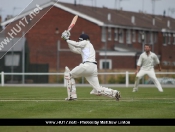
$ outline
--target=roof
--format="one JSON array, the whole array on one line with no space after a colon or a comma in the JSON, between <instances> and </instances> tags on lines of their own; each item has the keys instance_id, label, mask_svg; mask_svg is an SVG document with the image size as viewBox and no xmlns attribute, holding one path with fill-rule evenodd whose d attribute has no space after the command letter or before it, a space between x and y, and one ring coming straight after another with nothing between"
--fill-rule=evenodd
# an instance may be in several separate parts
<instances>
[{"instance_id":1,"label":"roof","mask_svg":"<svg viewBox=\"0 0 175 132\"><path fill-rule=\"evenodd\" d=\"M131 46L134 46L129 44L128 45L120 44L115 44L114 46L114 50L120 52L131 52L142 53L142 51L137 49Z\"/></svg>"},{"instance_id":2,"label":"roof","mask_svg":"<svg viewBox=\"0 0 175 132\"><path fill-rule=\"evenodd\" d=\"M132 45L117 44L114 45L114 50L110 50L108 49L106 53L104 48L103 50L102 48L99 52L100 57L101 56L106 56L104 55L111 56L135 56L142 53L142 51L134 48L133 49Z\"/></svg>"},{"instance_id":3,"label":"roof","mask_svg":"<svg viewBox=\"0 0 175 132\"><path fill-rule=\"evenodd\" d=\"M174 32L175 34L175 23L175 19L165 16L148 14L144 13L135 12L127 11L112 9L104 7L103 8L97 7L86 6L77 4L77 5L67 3L59 2L56 3L52 1L50 1L50 2L43 5L40 7L45 8L51 6L53 6L59 8L68 12L79 16L100 26L114 27L125 28L135 29L142 30L162 31L162 29L166 29L166 32ZM20 14L22 15L17 16L15 20L21 18L27 14L29 14L31 10L30 11ZM15 19L13 18L11 19L6 21L0 24L3 26L13 21ZM155 21L155 25L153 25L153 21ZM169 27L167 23L171 23ZM110 17L110 20L107 18ZM133 20L134 22L131 21Z\"/></svg>"}]
</instances>

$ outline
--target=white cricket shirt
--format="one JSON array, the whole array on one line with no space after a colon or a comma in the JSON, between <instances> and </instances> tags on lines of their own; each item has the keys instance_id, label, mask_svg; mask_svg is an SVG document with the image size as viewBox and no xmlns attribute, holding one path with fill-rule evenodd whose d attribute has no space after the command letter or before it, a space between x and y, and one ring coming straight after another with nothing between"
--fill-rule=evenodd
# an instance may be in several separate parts
<instances>
[{"instance_id":1,"label":"white cricket shirt","mask_svg":"<svg viewBox=\"0 0 175 132\"><path fill-rule=\"evenodd\" d=\"M149 55L146 54L146 52L143 52L140 56L138 62L137 61L137 66L141 66L141 70L152 70L156 64L159 64L160 62L156 54L152 52L151 51Z\"/></svg>"},{"instance_id":2,"label":"white cricket shirt","mask_svg":"<svg viewBox=\"0 0 175 132\"><path fill-rule=\"evenodd\" d=\"M78 42L71 40L67 40L68 45L71 51L78 54L81 54L82 58L82 62L88 61L92 62L96 62L95 58L96 56L95 51L93 45L89 42L91 41L86 41L86 40Z\"/></svg>"}]
</instances>

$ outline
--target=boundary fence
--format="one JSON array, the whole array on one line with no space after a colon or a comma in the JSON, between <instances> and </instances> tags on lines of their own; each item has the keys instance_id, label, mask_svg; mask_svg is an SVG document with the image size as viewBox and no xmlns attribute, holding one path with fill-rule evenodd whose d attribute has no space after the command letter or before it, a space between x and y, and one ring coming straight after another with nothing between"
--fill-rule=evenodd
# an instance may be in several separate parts
<instances>
[{"instance_id":1,"label":"boundary fence","mask_svg":"<svg viewBox=\"0 0 175 132\"><path fill-rule=\"evenodd\" d=\"M2 72L0 73L1 75L1 86L5 86L8 84L5 84L5 76L8 75L19 75L23 76L28 75L54 75L58 76L60 75L64 75L64 73L6 73ZM129 75L133 75L135 74L134 72L130 72L126 71L127 72L108 72L98 73L98 75L124 75L125 77L125 84L124 84L120 86L128 87L132 84L129 83ZM156 75L173 75L174 77L175 73L175 72L156 72ZM22 86L26 85L26 86L29 85L29 84L27 84L24 82L21 84L17 84L20 85L24 85ZM175 85L171 84L173 85L166 85L171 87L174 86L175 88ZM65 85L63 84L65 83L61 84L59 85ZM11 84L12 86L16 84ZM32 86L33 85L35 84L30 84ZM53 84L49 84L47 85L51 85ZM145 85L143 86L147 86L149 85ZM115 85L117 85L116 83Z\"/></svg>"}]
</instances>

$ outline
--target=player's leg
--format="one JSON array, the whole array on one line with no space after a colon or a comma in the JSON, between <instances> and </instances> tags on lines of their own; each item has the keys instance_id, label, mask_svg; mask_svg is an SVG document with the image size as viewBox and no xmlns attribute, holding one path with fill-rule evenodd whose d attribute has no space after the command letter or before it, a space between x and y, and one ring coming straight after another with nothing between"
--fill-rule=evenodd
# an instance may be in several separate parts
<instances>
[{"instance_id":1,"label":"player's leg","mask_svg":"<svg viewBox=\"0 0 175 132\"><path fill-rule=\"evenodd\" d=\"M98 93L102 95L103 95L114 98L115 98L118 102L121 97L121 95L120 91L111 89L112 88L102 87L101 85L100 90L98 90Z\"/></svg>"},{"instance_id":2,"label":"player's leg","mask_svg":"<svg viewBox=\"0 0 175 132\"><path fill-rule=\"evenodd\" d=\"M101 95L108 96L109 97L116 98L116 100L119 100L120 96L120 92L116 90L114 90L110 88L103 87L99 85L99 81L97 76L88 76L90 77L86 77L86 80L90 83L93 88L93 89L90 93L90 94Z\"/></svg>"},{"instance_id":3,"label":"player's leg","mask_svg":"<svg viewBox=\"0 0 175 132\"><path fill-rule=\"evenodd\" d=\"M160 84L160 83L156 77L154 70L152 70L148 72L148 75L152 80L157 88L158 88L159 92L163 92L163 90Z\"/></svg>"},{"instance_id":4,"label":"player's leg","mask_svg":"<svg viewBox=\"0 0 175 132\"><path fill-rule=\"evenodd\" d=\"M73 100L77 99L76 89L74 77L73 79L70 73L70 71L68 67L65 67L64 77L65 81L65 86L67 87L67 91L68 97L64 100Z\"/></svg>"},{"instance_id":5,"label":"player's leg","mask_svg":"<svg viewBox=\"0 0 175 132\"><path fill-rule=\"evenodd\" d=\"M76 78L76 77L80 77L93 76L97 77L97 66L95 64L91 63L84 63L86 64L81 64L73 69L71 72L72 76ZM94 87L97 88L95 87L99 87L99 83L98 78L95 78L94 81L91 81L89 82L93 87L93 89L90 94L95 94L97 93L96 89L94 89Z\"/></svg>"},{"instance_id":6,"label":"player's leg","mask_svg":"<svg viewBox=\"0 0 175 132\"><path fill-rule=\"evenodd\" d=\"M140 70L137 74L135 80L134 89L133 87L133 92L137 92L138 91L138 87L140 80L146 73L144 70Z\"/></svg>"},{"instance_id":7,"label":"player's leg","mask_svg":"<svg viewBox=\"0 0 175 132\"><path fill-rule=\"evenodd\" d=\"M86 72L86 69L83 64L81 64L77 66L70 71L71 74L73 78L83 77Z\"/></svg>"},{"instance_id":8,"label":"player's leg","mask_svg":"<svg viewBox=\"0 0 175 132\"><path fill-rule=\"evenodd\" d=\"M84 69L82 65L80 63L80 65L75 67L71 72L68 67L65 67L65 74L64 72L65 78L65 85L67 88L68 98L65 99L68 100L73 100L77 99L76 89L75 82L74 78L81 77L84 72Z\"/></svg>"},{"instance_id":9,"label":"player's leg","mask_svg":"<svg viewBox=\"0 0 175 132\"><path fill-rule=\"evenodd\" d=\"M94 77L88 76L90 77L85 77L86 79L93 88L93 90L89 93L91 94L98 95L98 88L100 88L98 77Z\"/></svg>"}]
</instances>

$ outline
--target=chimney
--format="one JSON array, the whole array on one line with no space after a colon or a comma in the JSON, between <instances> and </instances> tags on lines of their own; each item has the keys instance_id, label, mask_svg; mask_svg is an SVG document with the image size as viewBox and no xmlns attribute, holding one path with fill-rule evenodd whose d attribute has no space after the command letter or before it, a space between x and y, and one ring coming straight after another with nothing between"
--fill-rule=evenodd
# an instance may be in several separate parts
<instances>
[{"instance_id":1,"label":"chimney","mask_svg":"<svg viewBox=\"0 0 175 132\"><path fill-rule=\"evenodd\" d=\"M164 18L166 15L166 11L164 9L163 16Z\"/></svg>"},{"instance_id":2,"label":"chimney","mask_svg":"<svg viewBox=\"0 0 175 132\"><path fill-rule=\"evenodd\" d=\"M111 14L109 12L107 16L108 21L111 21Z\"/></svg>"},{"instance_id":3,"label":"chimney","mask_svg":"<svg viewBox=\"0 0 175 132\"><path fill-rule=\"evenodd\" d=\"M1 24L2 20L1 14L0 16L0 33L2 29L2 28Z\"/></svg>"},{"instance_id":4,"label":"chimney","mask_svg":"<svg viewBox=\"0 0 175 132\"><path fill-rule=\"evenodd\" d=\"M155 18L152 19L153 26L155 26Z\"/></svg>"},{"instance_id":5,"label":"chimney","mask_svg":"<svg viewBox=\"0 0 175 132\"><path fill-rule=\"evenodd\" d=\"M167 23L167 27L170 28L170 20L168 20Z\"/></svg>"},{"instance_id":6,"label":"chimney","mask_svg":"<svg viewBox=\"0 0 175 132\"><path fill-rule=\"evenodd\" d=\"M74 6L78 5L77 4L76 0L74 0Z\"/></svg>"},{"instance_id":7,"label":"chimney","mask_svg":"<svg viewBox=\"0 0 175 132\"><path fill-rule=\"evenodd\" d=\"M134 24L135 24L135 16L132 16L131 19L131 23Z\"/></svg>"}]
</instances>

